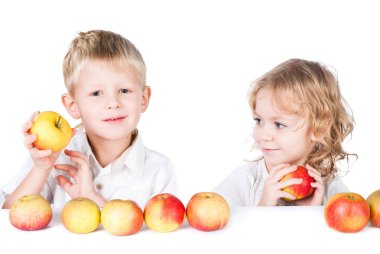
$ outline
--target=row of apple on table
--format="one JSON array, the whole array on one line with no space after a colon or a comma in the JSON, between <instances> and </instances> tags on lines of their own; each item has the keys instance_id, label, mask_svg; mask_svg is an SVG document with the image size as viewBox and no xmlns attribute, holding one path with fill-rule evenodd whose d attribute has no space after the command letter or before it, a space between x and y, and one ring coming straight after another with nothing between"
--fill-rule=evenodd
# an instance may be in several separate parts
<instances>
[{"instance_id":1,"label":"row of apple on table","mask_svg":"<svg viewBox=\"0 0 380 254\"><path fill-rule=\"evenodd\" d=\"M169 232L174 231L181 227L186 217L190 226L201 231L212 231L221 229L227 224L230 212L229 205L221 195L211 192L199 192L190 199L186 207L176 196L168 193L159 194L151 198L147 203L143 211L134 201L116 199L108 201L101 211L96 203L87 198L76 198L67 202L61 211L61 221L65 228L71 232L80 234L93 232L98 229L100 222L106 231L114 235L129 235L137 233L141 228L144 222L151 229L158 232ZM340 232L358 232L364 228L370 223L375 227L380 227L380 190L376 190L366 199L356 193L339 193L330 197L324 208L324 216L328 226ZM12 225L18 229L30 231L42 229L48 226L53 216L53 212L49 202L39 195L26 195L14 201L9 212L9 218Z\"/></svg>"},{"instance_id":2,"label":"row of apple on table","mask_svg":"<svg viewBox=\"0 0 380 254\"><path fill-rule=\"evenodd\" d=\"M151 229L158 232L171 232L176 230L183 225L186 217L190 226L201 231L213 231L223 228L228 222L230 211L229 205L221 195L213 192L199 192L191 197L186 207L176 196L168 193L164 193L153 196L146 204L143 211L133 200L126 200L116 199L108 201L101 211L95 202L90 199L81 197L72 199L65 204L61 212L61 219L62 223L67 230L74 233L83 234L92 232L98 229L101 222L104 229L111 234L123 236L137 233L141 228L144 222ZM48 226L53 216L53 211L49 202L40 195L25 195L14 202L9 211L9 218L12 225L20 230L31 231L42 229Z\"/></svg>"}]
</instances>

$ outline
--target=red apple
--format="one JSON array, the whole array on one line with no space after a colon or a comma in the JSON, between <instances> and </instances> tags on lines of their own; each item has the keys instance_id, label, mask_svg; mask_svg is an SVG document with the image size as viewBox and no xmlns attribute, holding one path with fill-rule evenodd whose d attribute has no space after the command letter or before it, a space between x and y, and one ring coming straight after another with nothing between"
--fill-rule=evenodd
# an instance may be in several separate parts
<instances>
[{"instance_id":1,"label":"red apple","mask_svg":"<svg viewBox=\"0 0 380 254\"><path fill-rule=\"evenodd\" d=\"M186 210L186 215L190 226L196 229L203 231L211 231L220 229L224 227L227 223L229 217L230 211L229 205L223 197L217 193L211 192L199 192L191 197L187 205Z\"/></svg>"},{"instance_id":2,"label":"red apple","mask_svg":"<svg viewBox=\"0 0 380 254\"><path fill-rule=\"evenodd\" d=\"M40 195L26 195L12 202L9 214L9 218L12 225L17 228L23 230L37 230L45 228L50 222L52 218L52 209L49 202Z\"/></svg>"},{"instance_id":3,"label":"red apple","mask_svg":"<svg viewBox=\"0 0 380 254\"><path fill-rule=\"evenodd\" d=\"M291 194L295 197L295 200L297 200L305 198L313 194L315 189L315 188L311 186L311 183L316 181L308 174L308 173L306 168L302 166L297 166L297 168L295 171L291 172L283 177L280 181L283 181L292 178L300 178L303 180L302 183L289 186L282 189L282 190L287 192ZM292 200L284 199L290 201Z\"/></svg>"},{"instance_id":4,"label":"red apple","mask_svg":"<svg viewBox=\"0 0 380 254\"><path fill-rule=\"evenodd\" d=\"M368 205L369 203L370 211L370 221L372 225L376 227L380 227L380 190L376 190L368 196L367 201Z\"/></svg>"},{"instance_id":5,"label":"red apple","mask_svg":"<svg viewBox=\"0 0 380 254\"><path fill-rule=\"evenodd\" d=\"M357 232L361 230L368 224L370 216L370 210L369 206L364 198L360 195L356 193L348 192L346 193L339 193L334 195L330 197L324 209L324 216L328 226L341 232Z\"/></svg>"},{"instance_id":6,"label":"red apple","mask_svg":"<svg viewBox=\"0 0 380 254\"><path fill-rule=\"evenodd\" d=\"M155 231L160 232L170 232L176 230L181 227L184 221L185 217L185 208L182 202L178 198L171 194L167 193L163 193L152 197L145 206L144 211L144 218L146 223L149 228Z\"/></svg>"},{"instance_id":7,"label":"red apple","mask_svg":"<svg viewBox=\"0 0 380 254\"><path fill-rule=\"evenodd\" d=\"M101 215L101 222L105 230L113 235L117 235L121 236L130 235L138 232L142 226L144 221L143 217L143 213L139 206L135 202L131 200L125 200L115 199L107 202L102 210Z\"/></svg>"}]
</instances>

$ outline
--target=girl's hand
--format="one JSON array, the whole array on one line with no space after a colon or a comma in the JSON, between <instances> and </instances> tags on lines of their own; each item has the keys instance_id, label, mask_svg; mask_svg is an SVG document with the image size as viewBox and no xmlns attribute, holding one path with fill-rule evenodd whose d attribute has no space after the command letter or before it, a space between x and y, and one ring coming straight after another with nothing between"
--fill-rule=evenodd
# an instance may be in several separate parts
<instances>
[{"instance_id":1,"label":"girl's hand","mask_svg":"<svg viewBox=\"0 0 380 254\"><path fill-rule=\"evenodd\" d=\"M30 134L30 128L32 127L34 120L40 112L36 111L38 112L33 113L27 122L23 124L22 129L22 133L25 137L24 141L24 145L28 150L34 163L34 169L39 170L46 171L50 171L53 167L60 153L60 152L53 153L51 150L40 150L33 145L33 143L37 140L37 136L33 134Z\"/></svg>"},{"instance_id":2,"label":"girl's hand","mask_svg":"<svg viewBox=\"0 0 380 254\"><path fill-rule=\"evenodd\" d=\"M323 201L325 185L320 173L315 169L312 167L308 165L306 165L307 171L308 169L308 174L315 179L315 182L311 183L312 187L316 188L314 192L311 196L304 199L294 201L295 205L310 206L317 206L322 205Z\"/></svg>"},{"instance_id":3,"label":"girl's hand","mask_svg":"<svg viewBox=\"0 0 380 254\"><path fill-rule=\"evenodd\" d=\"M264 183L263 192L260 201L258 205L270 205L274 206L277 205L280 198L287 198L293 200L296 198L289 193L281 190L288 186L295 184L300 184L303 180L299 178L295 178L289 179L279 182L285 175L296 170L298 166L291 166L288 164L282 164L277 166L272 169Z\"/></svg>"},{"instance_id":4,"label":"girl's hand","mask_svg":"<svg viewBox=\"0 0 380 254\"><path fill-rule=\"evenodd\" d=\"M63 175L58 176L57 180L59 184L72 198L81 197L93 198L93 197L98 195L95 190L93 183L93 178L88 157L81 153L75 151L69 150L64 150L65 155L69 156L71 161L77 164L77 167L72 166L67 164L60 164L54 165L55 170L56 169L65 171L74 181L73 183Z\"/></svg>"}]
</instances>

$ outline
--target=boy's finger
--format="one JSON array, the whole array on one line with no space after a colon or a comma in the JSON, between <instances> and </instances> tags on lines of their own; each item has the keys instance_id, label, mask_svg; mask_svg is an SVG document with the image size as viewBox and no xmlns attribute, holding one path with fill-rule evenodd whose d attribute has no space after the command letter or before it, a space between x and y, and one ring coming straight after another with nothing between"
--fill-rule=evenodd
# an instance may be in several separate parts
<instances>
[{"instance_id":1,"label":"boy's finger","mask_svg":"<svg viewBox=\"0 0 380 254\"><path fill-rule=\"evenodd\" d=\"M36 140L37 139L36 135L26 135L24 141L24 146L28 149L32 149L34 147L33 144Z\"/></svg>"},{"instance_id":2,"label":"boy's finger","mask_svg":"<svg viewBox=\"0 0 380 254\"><path fill-rule=\"evenodd\" d=\"M23 135L25 136L30 134L29 131L30 129L33 125L34 120L40 112L38 111L37 111L33 113L30 117L28 121L23 124L21 130Z\"/></svg>"},{"instance_id":3,"label":"boy's finger","mask_svg":"<svg viewBox=\"0 0 380 254\"><path fill-rule=\"evenodd\" d=\"M31 150L30 148L30 153L32 157L37 159L49 156L52 154L52 151L48 149L49 150L40 150L36 148L32 148Z\"/></svg>"},{"instance_id":4,"label":"boy's finger","mask_svg":"<svg viewBox=\"0 0 380 254\"><path fill-rule=\"evenodd\" d=\"M33 124L31 121L27 121L29 122L25 122L23 125L22 124L21 131L24 136L30 135L29 131Z\"/></svg>"},{"instance_id":5,"label":"boy's finger","mask_svg":"<svg viewBox=\"0 0 380 254\"><path fill-rule=\"evenodd\" d=\"M63 170L63 171L67 172L70 177L74 178L75 175L77 171L77 168L73 167L72 165L64 164L57 164L53 166L55 167L54 168L59 170Z\"/></svg>"},{"instance_id":6,"label":"boy's finger","mask_svg":"<svg viewBox=\"0 0 380 254\"><path fill-rule=\"evenodd\" d=\"M71 191L72 187L72 183L65 177L61 175L60 175L56 177L58 184L71 196L72 196Z\"/></svg>"}]
</instances>

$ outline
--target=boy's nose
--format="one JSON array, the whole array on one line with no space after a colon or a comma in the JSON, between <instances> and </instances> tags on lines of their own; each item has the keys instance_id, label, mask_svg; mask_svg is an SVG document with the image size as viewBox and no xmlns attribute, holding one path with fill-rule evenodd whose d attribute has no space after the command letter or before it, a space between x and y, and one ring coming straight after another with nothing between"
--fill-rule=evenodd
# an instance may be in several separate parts
<instances>
[{"instance_id":1,"label":"boy's nose","mask_svg":"<svg viewBox=\"0 0 380 254\"><path fill-rule=\"evenodd\" d=\"M117 109L121 106L117 105L110 105L109 104L108 109Z\"/></svg>"},{"instance_id":2,"label":"boy's nose","mask_svg":"<svg viewBox=\"0 0 380 254\"><path fill-rule=\"evenodd\" d=\"M110 97L107 104L107 108L110 109L116 109L120 108L120 104L117 98L115 97Z\"/></svg>"}]
</instances>

